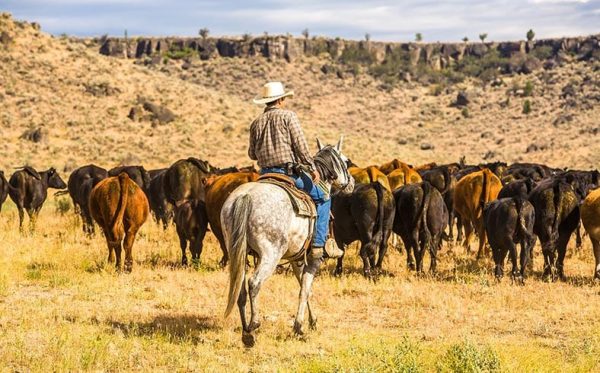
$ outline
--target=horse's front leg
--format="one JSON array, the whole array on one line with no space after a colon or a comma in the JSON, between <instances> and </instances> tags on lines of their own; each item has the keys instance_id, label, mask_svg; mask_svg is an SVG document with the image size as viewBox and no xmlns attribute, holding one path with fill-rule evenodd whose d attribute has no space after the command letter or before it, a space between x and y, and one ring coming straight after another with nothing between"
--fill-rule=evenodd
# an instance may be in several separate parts
<instances>
[{"instance_id":1,"label":"horse's front leg","mask_svg":"<svg viewBox=\"0 0 600 373\"><path fill-rule=\"evenodd\" d=\"M307 301L307 305L309 320L309 326L312 330L316 330L317 323L317 319L312 310L310 303L310 299L312 291L308 295ZM300 286L302 286L302 275L304 267L304 262L293 262L292 266L294 274L297 279ZM302 295L300 290L299 297L300 301Z\"/></svg>"},{"instance_id":2,"label":"horse's front leg","mask_svg":"<svg viewBox=\"0 0 600 373\"><path fill-rule=\"evenodd\" d=\"M308 300L311 293L311 289L314 278L317 271L319 269L322 262L322 258L316 259L308 257L308 264L304 268L302 274L300 296L297 314L294 323L294 332L299 335L303 335L303 330L304 314L307 307L308 309ZM309 308L309 318L311 313ZM316 323L315 319L312 320Z\"/></svg>"}]
</instances>

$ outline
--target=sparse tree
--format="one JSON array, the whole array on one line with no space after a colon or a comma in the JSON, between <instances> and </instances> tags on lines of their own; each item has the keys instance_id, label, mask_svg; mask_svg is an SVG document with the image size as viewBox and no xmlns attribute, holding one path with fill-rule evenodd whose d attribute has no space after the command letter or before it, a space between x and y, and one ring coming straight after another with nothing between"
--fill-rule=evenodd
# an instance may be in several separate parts
<instances>
[{"instance_id":1,"label":"sparse tree","mask_svg":"<svg viewBox=\"0 0 600 373\"><path fill-rule=\"evenodd\" d=\"M529 42L530 42L534 39L535 35L534 31L531 29L527 32L526 37Z\"/></svg>"},{"instance_id":2,"label":"sparse tree","mask_svg":"<svg viewBox=\"0 0 600 373\"><path fill-rule=\"evenodd\" d=\"M415 34L415 41L417 42L421 42L423 39L422 32L421 34L420 32Z\"/></svg>"},{"instance_id":3,"label":"sparse tree","mask_svg":"<svg viewBox=\"0 0 600 373\"><path fill-rule=\"evenodd\" d=\"M488 37L488 34L486 33L481 33L483 34L479 34L479 37L482 43L484 43L486 38Z\"/></svg>"},{"instance_id":4,"label":"sparse tree","mask_svg":"<svg viewBox=\"0 0 600 373\"><path fill-rule=\"evenodd\" d=\"M465 44L466 43L469 41L469 38L465 36L465 37L462 38L462 40Z\"/></svg>"},{"instance_id":5,"label":"sparse tree","mask_svg":"<svg viewBox=\"0 0 600 373\"><path fill-rule=\"evenodd\" d=\"M308 28L304 28L306 29L302 30L302 34L305 39L308 39L310 35L309 33L309 29Z\"/></svg>"},{"instance_id":6,"label":"sparse tree","mask_svg":"<svg viewBox=\"0 0 600 373\"><path fill-rule=\"evenodd\" d=\"M368 33L365 33L365 39L368 43L370 41L371 37L372 36Z\"/></svg>"},{"instance_id":7,"label":"sparse tree","mask_svg":"<svg viewBox=\"0 0 600 373\"><path fill-rule=\"evenodd\" d=\"M207 28L203 28L199 30L199 35L203 38L201 39L206 39L208 37L209 33L209 29Z\"/></svg>"}]
</instances>

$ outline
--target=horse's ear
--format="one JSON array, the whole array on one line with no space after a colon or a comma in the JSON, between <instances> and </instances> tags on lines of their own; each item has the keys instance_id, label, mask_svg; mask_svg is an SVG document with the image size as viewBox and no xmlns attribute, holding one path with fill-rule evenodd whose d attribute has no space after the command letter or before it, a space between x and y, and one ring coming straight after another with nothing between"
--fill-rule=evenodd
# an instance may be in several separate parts
<instances>
[{"instance_id":1,"label":"horse's ear","mask_svg":"<svg viewBox=\"0 0 600 373\"><path fill-rule=\"evenodd\" d=\"M342 148L343 144L344 135L341 135L341 136L336 146L336 148L340 153L342 152Z\"/></svg>"},{"instance_id":2,"label":"horse's ear","mask_svg":"<svg viewBox=\"0 0 600 373\"><path fill-rule=\"evenodd\" d=\"M316 138L318 149L319 151L323 149L323 146L320 141L319 138Z\"/></svg>"}]
</instances>

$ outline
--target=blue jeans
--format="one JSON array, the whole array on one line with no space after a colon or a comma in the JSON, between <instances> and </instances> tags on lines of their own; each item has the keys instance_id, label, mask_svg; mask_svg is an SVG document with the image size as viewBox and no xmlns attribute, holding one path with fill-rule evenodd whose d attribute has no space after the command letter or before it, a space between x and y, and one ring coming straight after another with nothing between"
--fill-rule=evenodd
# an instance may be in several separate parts
<instances>
[{"instance_id":1,"label":"blue jeans","mask_svg":"<svg viewBox=\"0 0 600 373\"><path fill-rule=\"evenodd\" d=\"M331 199L327 196L325 192L315 185L309 175L303 173L300 175L289 176L295 180L296 187L308 193L315 203L316 207L317 216L315 224L315 229L312 242L312 247L324 247L327 238L329 227L329 219L331 204ZM270 167L260 169L260 174L271 173L287 174L285 170L281 168L268 168Z\"/></svg>"}]
</instances>

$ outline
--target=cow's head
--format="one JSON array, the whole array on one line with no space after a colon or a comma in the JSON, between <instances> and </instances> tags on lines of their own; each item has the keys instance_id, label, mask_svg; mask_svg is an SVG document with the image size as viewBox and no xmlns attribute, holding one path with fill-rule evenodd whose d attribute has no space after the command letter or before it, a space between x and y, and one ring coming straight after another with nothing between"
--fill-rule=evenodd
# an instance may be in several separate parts
<instances>
[{"instance_id":1,"label":"cow's head","mask_svg":"<svg viewBox=\"0 0 600 373\"><path fill-rule=\"evenodd\" d=\"M48 187L54 188L57 189L63 189L67 187L66 183L64 182L58 173L54 168L50 168L47 172L48 182Z\"/></svg>"}]
</instances>

